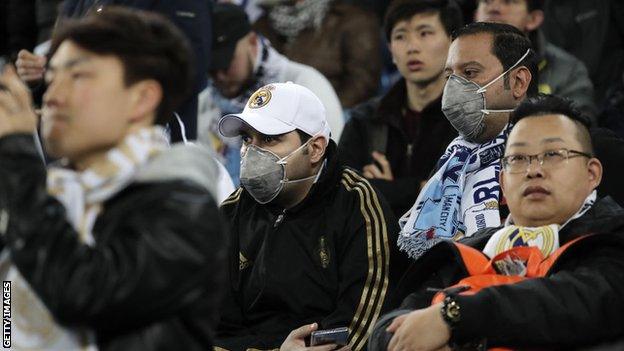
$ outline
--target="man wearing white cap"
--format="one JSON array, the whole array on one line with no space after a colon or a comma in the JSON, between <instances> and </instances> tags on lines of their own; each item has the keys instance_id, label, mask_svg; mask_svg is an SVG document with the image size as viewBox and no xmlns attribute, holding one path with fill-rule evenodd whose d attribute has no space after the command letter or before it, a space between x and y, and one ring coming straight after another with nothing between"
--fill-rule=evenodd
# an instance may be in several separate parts
<instances>
[{"instance_id":1,"label":"man wearing white cap","mask_svg":"<svg viewBox=\"0 0 624 351\"><path fill-rule=\"evenodd\" d=\"M398 227L386 203L365 179L351 169L340 167L337 160L336 145L331 139L323 104L309 89L289 82L271 84L261 88L252 95L242 113L224 116L219 123L219 132L227 137L242 136L241 187L222 203L222 209L231 222L230 283L222 309L216 345L229 350L287 348L304 345L303 340L313 329L349 327L348 345L355 351L364 347L369 330L377 319L391 287L390 261L398 258L394 249Z\"/></svg>"}]
</instances>

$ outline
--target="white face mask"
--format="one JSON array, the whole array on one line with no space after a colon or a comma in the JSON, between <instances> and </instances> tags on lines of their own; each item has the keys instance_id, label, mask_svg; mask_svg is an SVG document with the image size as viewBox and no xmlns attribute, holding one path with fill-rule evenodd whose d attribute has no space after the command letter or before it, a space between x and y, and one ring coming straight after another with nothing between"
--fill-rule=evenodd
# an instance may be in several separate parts
<instances>
[{"instance_id":1,"label":"white face mask","mask_svg":"<svg viewBox=\"0 0 624 351\"><path fill-rule=\"evenodd\" d=\"M485 125L484 121L485 115L492 113L497 113L512 112L514 109L503 109L499 110L487 109L485 94L488 87L503 77L509 72L518 66L530 53L532 49L528 49L524 55L511 67L482 87L471 81L457 75L451 74L445 86L442 98L442 110L449 121L459 133L463 137L467 140L473 142L482 134L485 129Z\"/></svg>"},{"instance_id":2,"label":"white face mask","mask_svg":"<svg viewBox=\"0 0 624 351\"><path fill-rule=\"evenodd\" d=\"M285 167L288 158L308 146L314 137L313 137L286 156L281 158L271 151L252 145L248 145L241 159L240 180L242 185L258 203L263 204L269 203L277 197L285 185L283 184L301 182L317 177L317 175L294 180L289 180L287 177Z\"/></svg>"}]
</instances>

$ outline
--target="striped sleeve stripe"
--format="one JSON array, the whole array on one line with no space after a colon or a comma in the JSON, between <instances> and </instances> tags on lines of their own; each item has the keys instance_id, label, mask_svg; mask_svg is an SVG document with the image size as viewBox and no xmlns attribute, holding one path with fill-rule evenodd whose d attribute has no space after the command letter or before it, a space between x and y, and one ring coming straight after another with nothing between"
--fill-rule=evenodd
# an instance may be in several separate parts
<instances>
[{"instance_id":1,"label":"striped sleeve stripe","mask_svg":"<svg viewBox=\"0 0 624 351\"><path fill-rule=\"evenodd\" d=\"M360 209L364 218L366 226L369 268L365 285L361 296L359 305L350 326L349 344L354 351L362 349L372 328L380 313L386 293L388 284L389 258L389 249L385 219L377 195L367 180L351 170L346 169L343 174L342 183L348 191L356 191L360 199Z\"/></svg>"},{"instance_id":2,"label":"striped sleeve stripe","mask_svg":"<svg viewBox=\"0 0 624 351\"><path fill-rule=\"evenodd\" d=\"M239 187L238 189L227 198L220 204L220 207L239 201L240 197L242 193L242 187Z\"/></svg>"}]
</instances>

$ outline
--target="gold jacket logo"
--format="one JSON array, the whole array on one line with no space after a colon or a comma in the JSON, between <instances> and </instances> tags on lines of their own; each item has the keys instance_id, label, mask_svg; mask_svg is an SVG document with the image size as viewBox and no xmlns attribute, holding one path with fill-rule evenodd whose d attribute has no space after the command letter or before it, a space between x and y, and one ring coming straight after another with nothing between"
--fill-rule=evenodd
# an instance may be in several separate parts
<instances>
[{"instance_id":1,"label":"gold jacket logo","mask_svg":"<svg viewBox=\"0 0 624 351\"><path fill-rule=\"evenodd\" d=\"M330 261L330 253L327 246L326 239L324 236L321 236L319 240L319 247L318 252L320 260L321 266L326 269L329 265Z\"/></svg>"},{"instance_id":2,"label":"gold jacket logo","mask_svg":"<svg viewBox=\"0 0 624 351\"><path fill-rule=\"evenodd\" d=\"M267 105L270 100L272 96L271 91L267 88L262 88L254 93L250 98L248 104L249 108L256 109L256 108L260 108Z\"/></svg>"},{"instance_id":3,"label":"gold jacket logo","mask_svg":"<svg viewBox=\"0 0 624 351\"><path fill-rule=\"evenodd\" d=\"M251 266L252 262L245 257L240 251L239 253L239 270L243 270L248 267Z\"/></svg>"}]
</instances>

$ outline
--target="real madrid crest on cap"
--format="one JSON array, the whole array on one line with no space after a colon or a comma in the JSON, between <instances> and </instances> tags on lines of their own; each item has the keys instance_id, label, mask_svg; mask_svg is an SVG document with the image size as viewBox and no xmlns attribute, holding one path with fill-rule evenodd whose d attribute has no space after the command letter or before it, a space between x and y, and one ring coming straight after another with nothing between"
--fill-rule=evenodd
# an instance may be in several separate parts
<instances>
[{"instance_id":1,"label":"real madrid crest on cap","mask_svg":"<svg viewBox=\"0 0 624 351\"><path fill-rule=\"evenodd\" d=\"M272 87L270 85L262 88L255 92L249 99L248 103L248 107L252 109L260 108L266 106L271 99L272 95L270 91Z\"/></svg>"}]
</instances>

